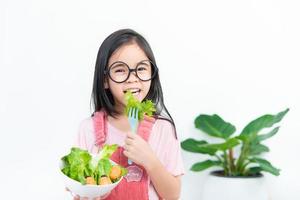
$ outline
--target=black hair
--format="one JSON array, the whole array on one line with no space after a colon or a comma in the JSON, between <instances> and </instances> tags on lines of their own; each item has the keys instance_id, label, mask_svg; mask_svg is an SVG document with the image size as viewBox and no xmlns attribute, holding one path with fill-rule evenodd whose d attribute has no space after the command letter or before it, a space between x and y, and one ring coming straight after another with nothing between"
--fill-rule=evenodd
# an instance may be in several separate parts
<instances>
[{"instance_id":1,"label":"black hair","mask_svg":"<svg viewBox=\"0 0 300 200\"><path fill-rule=\"evenodd\" d=\"M110 58L113 53L119 48L124 45L132 43L136 43L144 52L150 61L157 67L154 55L149 44L144 37L135 31L131 29L121 29L110 34L103 42L100 47L98 51L95 67L93 85L92 93L93 113L94 113L103 109L107 112L107 114L113 117L120 113L114 109L114 100L112 95L109 89L105 89L104 85L105 79L105 71L107 67ZM155 117L158 119L162 119L166 120L170 122L174 125L175 133L176 138L176 131L174 122L164 103L163 94L158 72L155 77L152 79L149 91L144 100L151 100L155 104L156 108Z\"/></svg>"}]
</instances>

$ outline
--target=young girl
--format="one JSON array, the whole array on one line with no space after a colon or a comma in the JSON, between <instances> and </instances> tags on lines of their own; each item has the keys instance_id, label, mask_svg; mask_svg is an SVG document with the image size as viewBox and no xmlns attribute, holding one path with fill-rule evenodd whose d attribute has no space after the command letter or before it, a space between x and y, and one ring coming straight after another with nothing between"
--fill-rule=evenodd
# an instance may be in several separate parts
<instances>
[{"instance_id":1,"label":"young girl","mask_svg":"<svg viewBox=\"0 0 300 200\"><path fill-rule=\"evenodd\" d=\"M94 75L92 98L94 107L94 111L92 116L82 122L78 135L77 146L87 150L91 153L96 153L101 149L104 144L119 144L118 150L113 154L111 159L128 169L128 174L114 190L109 194L104 197L100 197L97 199L118 200L151 200L166 199L168 200L179 199L181 187L181 177L183 174L183 165L180 151L180 147L173 120L164 104L162 90L158 71L153 53L147 41L141 35L134 31L129 29L123 29L113 33L104 40L98 52ZM149 99L156 105L156 112L153 118L145 116L144 120L139 123L137 134L131 132L129 122L124 110L126 104L124 96L126 91L131 91L135 97L142 101ZM132 164L128 164L128 160L132 160Z\"/></svg>"}]
</instances>

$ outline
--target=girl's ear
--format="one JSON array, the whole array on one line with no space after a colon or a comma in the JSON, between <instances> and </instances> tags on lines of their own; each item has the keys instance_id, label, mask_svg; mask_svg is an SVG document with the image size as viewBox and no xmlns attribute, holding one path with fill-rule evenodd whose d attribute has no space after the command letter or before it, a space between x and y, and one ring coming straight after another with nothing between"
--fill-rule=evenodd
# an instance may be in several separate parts
<instances>
[{"instance_id":1,"label":"girl's ear","mask_svg":"<svg viewBox=\"0 0 300 200\"><path fill-rule=\"evenodd\" d=\"M109 88L108 81L106 78L104 81L104 88L107 89Z\"/></svg>"}]
</instances>

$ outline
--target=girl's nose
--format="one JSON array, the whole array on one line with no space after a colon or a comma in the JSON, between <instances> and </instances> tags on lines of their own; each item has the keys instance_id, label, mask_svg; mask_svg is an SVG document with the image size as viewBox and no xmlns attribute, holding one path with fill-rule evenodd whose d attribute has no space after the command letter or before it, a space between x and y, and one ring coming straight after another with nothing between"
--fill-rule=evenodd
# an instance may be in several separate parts
<instances>
[{"instance_id":1,"label":"girl's nose","mask_svg":"<svg viewBox=\"0 0 300 200\"><path fill-rule=\"evenodd\" d=\"M129 77L126 82L136 82L139 78L138 79L137 75L135 71L130 71L129 73Z\"/></svg>"}]
</instances>

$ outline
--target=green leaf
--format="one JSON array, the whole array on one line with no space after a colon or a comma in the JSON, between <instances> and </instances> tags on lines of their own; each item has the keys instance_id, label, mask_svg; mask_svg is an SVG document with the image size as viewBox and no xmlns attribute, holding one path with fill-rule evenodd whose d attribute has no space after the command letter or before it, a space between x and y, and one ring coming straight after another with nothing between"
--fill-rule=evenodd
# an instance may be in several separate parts
<instances>
[{"instance_id":1,"label":"green leaf","mask_svg":"<svg viewBox=\"0 0 300 200\"><path fill-rule=\"evenodd\" d=\"M206 154L213 155L218 151L224 151L238 145L240 143L238 139L234 138L232 138L223 143L213 144L209 144L205 141L204 140L198 141L190 138L182 142L181 143L181 147L185 150L190 152Z\"/></svg>"},{"instance_id":2,"label":"green leaf","mask_svg":"<svg viewBox=\"0 0 300 200\"><path fill-rule=\"evenodd\" d=\"M243 140L244 142L247 141L252 141L250 140L256 139L255 138L259 131L265 128L272 127L273 125L274 124L280 122L285 115L289 110L290 109L286 109L286 110L279 113L275 115L264 115L250 122L243 130L239 137L239 139Z\"/></svg>"},{"instance_id":3,"label":"green leaf","mask_svg":"<svg viewBox=\"0 0 300 200\"><path fill-rule=\"evenodd\" d=\"M71 150L70 154L67 155L62 158L62 162L63 161L65 165L63 169L62 168L62 172L71 178L80 182L85 185L85 176L90 176L92 172L90 168L90 160L92 159L90 154L85 150L83 150L79 148L73 147Z\"/></svg>"},{"instance_id":4,"label":"green leaf","mask_svg":"<svg viewBox=\"0 0 300 200\"><path fill-rule=\"evenodd\" d=\"M127 116L128 116L130 108L137 108L138 110L138 118L140 122L143 119L144 115L150 116L150 117L154 115L152 114L156 112L155 106L151 100L146 100L142 102L141 102L129 91L128 90L125 94L125 99L126 103L125 112Z\"/></svg>"},{"instance_id":5,"label":"green leaf","mask_svg":"<svg viewBox=\"0 0 300 200\"><path fill-rule=\"evenodd\" d=\"M247 170L247 174L252 174L253 175L261 172L262 171L263 171L261 167L252 167Z\"/></svg>"},{"instance_id":6,"label":"green leaf","mask_svg":"<svg viewBox=\"0 0 300 200\"><path fill-rule=\"evenodd\" d=\"M208 148L210 149L214 149L218 151L224 151L234 147L240 144L239 140L235 138L231 138L226 141L227 142L215 144L204 144L200 146Z\"/></svg>"},{"instance_id":7,"label":"green leaf","mask_svg":"<svg viewBox=\"0 0 300 200\"><path fill-rule=\"evenodd\" d=\"M102 159L100 160L99 161L97 167L96 172L98 175L100 177L104 175L109 176L110 170L112 166L112 165L109 160L110 159Z\"/></svg>"},{"instance_id":8,"label":"green leaf","mask_svg":"<svg viewBox=\"0 0 300 200\"><path fill-rule=\"evenodd\" d=\"M128 170L126 168L122 167L121 168L121 176L125 176L128 172Z\"/></svg>"},{"instance_id":9,"label":"green leaf","mask_svg":"<svg viewBox=\"0 0 300 200\"><path fill-rule=\"evenodd\" d=\"M270 162L264 159L260 158L254 158L249 161L259 164L259 167L263 170L261 171L265 171L277 176L280 174L280 169L278 169L273 166L272 165Z\"/></svg>"},{"instance_id":10,"label":"green leaf","mask_svg":"<svg viewBox=\"0 0 300 200\"><path fill-rule=\"evenodd\" d=\"M233 125L229 123L224 121L222 118L215 114L216 115L199 115L195 120L195 127L212 136L221 138L226 139L236 131L236 129Z\"/></svg>"},{"instance_id":11,"label":"green leaf","mask_svg":"<svg viewBox=\"0 0 300 200\"><path fill-rule=\"evenodd\" d=\"M214 148L210 148L202 145L208 144L207 143L207 142L203 140L199 141L189 138L191 139L184 140L186 141L181 142L181 147L185 150L190 152L199 153L205 154L214 155L217 150Z\"/></svg>"},{"instance_id":12,"label":"green leaf","mask_svg":"<svg viewBox=\"0 0 300 200\"><path fill-rule=\"evenodd\" d=\"M262 134L257 136L254 141L256 144L256 142L260 142L269 138L273 136L278 132L279 128L280 127L277 127L273 129L273 130L266 134Z\"/></svg>"},{"instance_id":13,"label":"green leaf","mask_svg":"<svg viewBox=\"0 0 300 200\"><path fill-rule=\"evenodd\" d=\"M102 149L99 153L99 158L97 159L106 159L110 158L113 153L115 152L118 147L118 145L116 144L112 144L114 145L104 145Z\"/></svg>"},{"instance_id":14,"label":"green leaf","mask_svg":"<svg viewBox=\"0 0 300 200\"><path fill-rule=\"evenodd\" d=\"M262 144L254 144L250 146L250 150L249 155L258 155L264 152L269 152L269 148L266 146Z\"/></svg>"},{"instance_id":15,"label":"green leaf","mask_svg":"<svg viewBox=\"0 0 300 200\"><path fill-rule=\"evenodd\" d=\"M191 168L192 171L200 171L204 170L213 166L221 166L221 162L220 161L206 160L206 161L195 163Z\"/></svg>"},{"instance_id":16,"label":"green leaf","mask_svg":"<svg viewBox=\"0 0 300 200\"><path fill-rule=\"evenodd\" d=\"M152 101L150 100L145 100L147 101L143 101L141 104L142 109L140 113L139 111L139 115L141 115L140 118L142 119L144 115L144 114L151 117L152 115L153 117L153 112L154 114L156 110L154 105Z\"/></svg>"}]
</instances>

